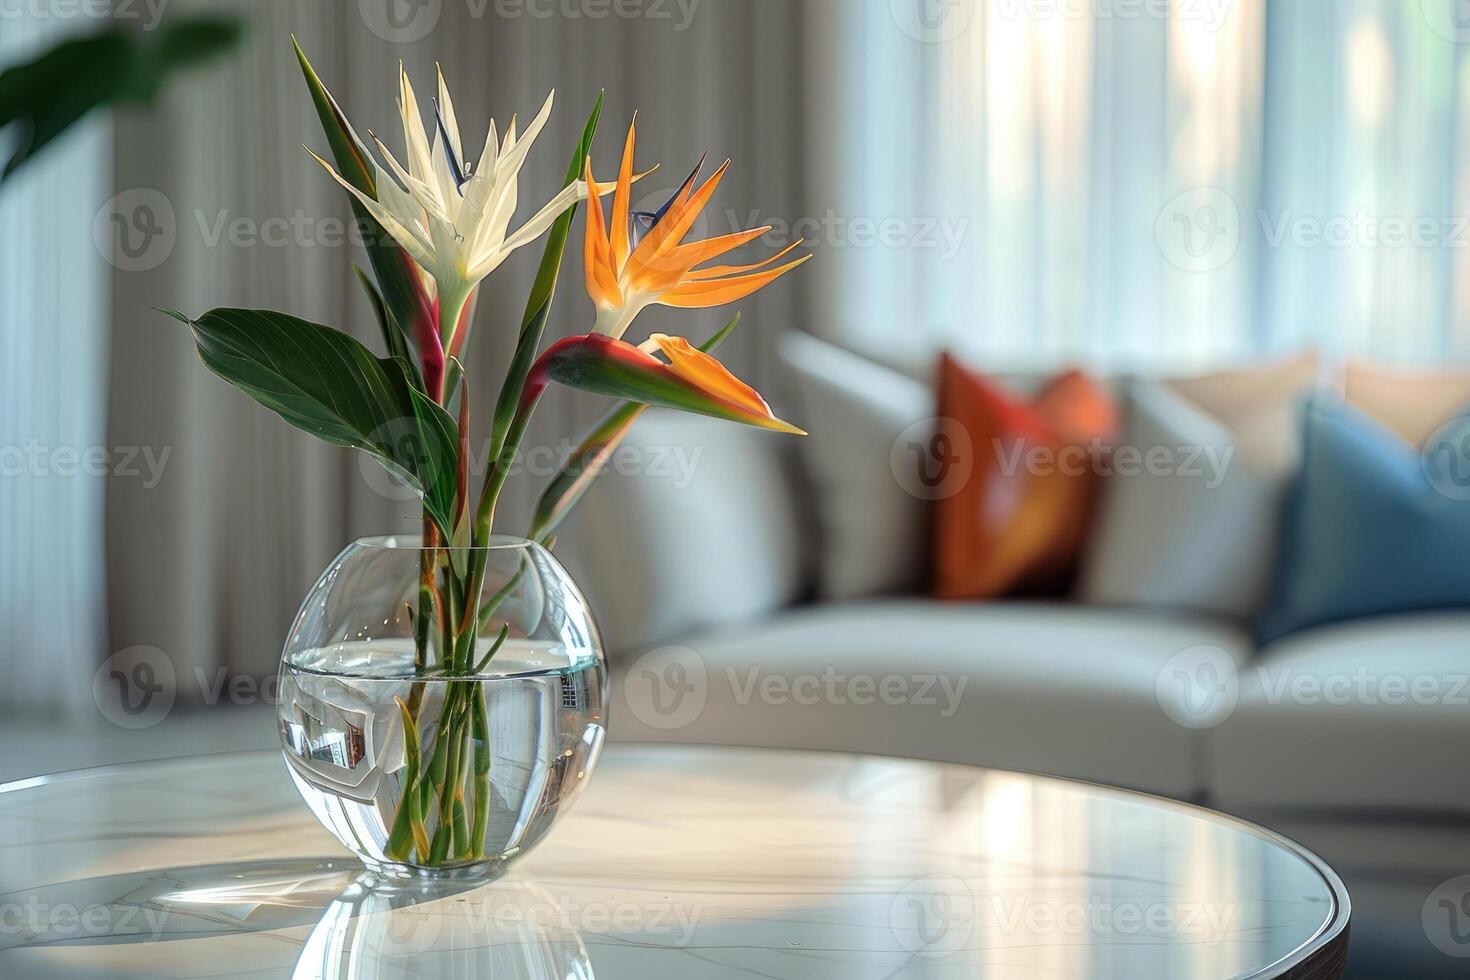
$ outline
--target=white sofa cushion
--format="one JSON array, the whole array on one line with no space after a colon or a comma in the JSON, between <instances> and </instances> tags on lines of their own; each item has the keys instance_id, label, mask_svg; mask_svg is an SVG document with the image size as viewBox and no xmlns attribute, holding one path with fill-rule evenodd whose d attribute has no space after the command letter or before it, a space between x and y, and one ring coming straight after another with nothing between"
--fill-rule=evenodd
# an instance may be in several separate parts
<instances>
[{"instance_id":1,"label":"white sofa cushion","mask_svg":"<svg viewBox=\"0 0 1470 980\"><path fill-rule=\"evenodd\" d=\"M782 336L778 350L791 375L802 426L812 433L798 448L818 502L817 513L820 534L819 591L826 600L918 591L927 579L928 564L926 500L909 492L896 476L891 461L900 437L916 425L921 431L909 435L926 441L935 411L932 388L897 371L806 335L792 332Z\"/></svg>"},{"instance_id":2,"label":"white sofa cushion","mask_svg":"<svg viewBox=\"0 0 1470 980\"><path fill-rule=\"evenodd\" d=\"M1252 620L1260 613L1271 587L1280 514L1288 484L1300 464L1300 400L1315 368L1312 359L1299 359L1251 372L1237 372L1239 392L1217 391L1226 375L1167 384L1135 380L1126 387L1124 432L1113 452L1094 537L1085 555L1078 591L1083 602L1182 609Z\"/></svg>"},{"instance_id":3,"label":"white sofa cushion","mask_svg":"<svg viewBox=\"0 0 1470 980\"><path fill-rule=\"evenodd\" d=\"M615 656L690 630L759 617L793 602L805 587L807 542L798 508L788 436L684 413L650 409L637 421L608 466L567 521L557 550L588 597L609 650Z\"/></svg>"},{"instance_id":4,"label":"white sofa cushion","mask_svg":"<svg viewBox=\"0 0 1470 980\"><path fill-rule=\"evenodd\" d=\"M1397 615L1314 629L1268 645L1240 677L1240 700L1231 715L1211 733L1214 800L1229 809L1263 806L1358 806L1379 809L1470 809L1470 780L1464 779L1457 760L1470 738L1470 612Z\"/></svg>"},{"instance_id":5,"label":"white sofa cushion","mask_svg":"<svg viewBox=\"0 0 1470 980\"><path fill-rule=\"evenodd\" d=\"M750 627L696 633L615 665L610 733L614 738L842 750L1001 766L1084 778L1188 798L1200 789L1200 731L1174 723L1161 705L1159 677L1179 653L1203 644L1220 650L1233 663L1244 661L1250 647L1243 630L1202 619L1046 603L941 604L923 600L875 600L797 608Z\"/></svg>"}]
</instances>

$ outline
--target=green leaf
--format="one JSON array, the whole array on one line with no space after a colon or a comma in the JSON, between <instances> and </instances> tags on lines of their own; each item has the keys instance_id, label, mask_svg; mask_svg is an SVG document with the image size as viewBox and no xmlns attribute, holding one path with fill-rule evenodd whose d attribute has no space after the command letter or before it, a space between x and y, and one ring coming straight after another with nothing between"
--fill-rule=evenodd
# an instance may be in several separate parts
<instances>
[{"instance_id":1,"label":"green leaf","mask_svg":"<svg viewBox=\"0 0 1470 980\"><path fill-rule=\"evenodd\" d=\"M15 149L0 176L1 182L92 111L125 103L151 103L169 78L182 69L209 60L235 45L243 35L243 25L238 19L204 16L169 20L153 31L139 31L118 25L82 38L62 42L31 61L0 72L0 130L13 124L20 131Z\"/></svg>"},{"instance_id":2,"label":"green leaf","mask_svg":"<svg viewBox=\"0 0 1470 980\"><path fill-rule=\"evenodd\" d=\"M491 438L492 459L500 455L518 408L527 377L536 358L554 295L563 255L576 209L574 203L555 221L550 229L536 277L528 298L516 347L499 394L493 418ZM567 169L563 185L567 186L582 175L602 110L605 93L600 91Z\"/></svg>"},{"instance_id":3,"label":"green leaf","mask_svg":"<svg viewBox=\"0 0 1470 980\"><path fill-rule=\"evenodd\" d=\"M415 380L415 387L423 391L424 387L417 363L406 336L393 319L391 312L387 309L382 296L374 282L367 275L358 264L354 262L352 268L360 284L367 295L380 329L388 355L402 360L409 365Z\"/></svg>"},{"instance_id":4,"label":"green leaf","mask_svg":"<svg viewBox=\"0 0 1470 980\"><path fill-rule=\"evenodd\" d=\"M211 370L295 426L333 444L367 451L423 496L425 510L448 536L452 531L452 514L457 464L457 424L450 415L410 383L410 366L396 358L378 359L356 339L337 330L278 312L240 309L214 309L194 320L169 310L163 311L191 327L201 358Z\"/></svg>"},{"instance_id":5,"label":"green leaf","mask_svg":"<svg viewBox=\"0 0 1470 980\"><path fill-rule=\"evenodd\" d=\"M587 434L564 466L553 478L543 492L534 511L529 538L543 543L579 502L603 469L605 463L631 429L634 423L649 406L645 403L628 401L615 406ZM704 352L711 353L729 336L740 322L741 314L737 314L699 348Z\"/></svg>"},{"instance_id":6,"label":"green leaf","mask_svg":"<svg viewBox=\"0 0 1470 980\"><path fill-rule=\"evenodd\" d=\"M354 196L348 195L355 218L363 234L370 263L392 326L399 332L402 343L410 353L405 359L414 364L419 364L418 347L411 327L418 312L419 288L412 260ZM376 199L376 164L367 147L354 131L338 103L321 81L293 35L292 43L339 174L351 185ZM415 369L416 388L424 390L424 382ZM396 346L390 341L388 351L393 354Z\"/></svg>"}]
</instances>

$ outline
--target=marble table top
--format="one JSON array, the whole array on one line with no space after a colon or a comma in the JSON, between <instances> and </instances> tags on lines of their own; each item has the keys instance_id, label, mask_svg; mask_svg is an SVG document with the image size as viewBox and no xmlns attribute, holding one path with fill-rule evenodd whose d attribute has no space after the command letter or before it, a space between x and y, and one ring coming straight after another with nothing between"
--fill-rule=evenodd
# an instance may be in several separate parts
<instances>
[{"instance_id":1,"label":"marble table top","mask_svg":"<svg viewBox=\"0 0 1470 980\"><path fill-rule=\"evenodd\" d=\"M287 977L306 978L493 977L497 980L704 978L1212 978L1336 976L1348 918L1347 895L1329 868L1279 837L1208 811L1081 783L971 767L839 754L610 744L585 794L545 840L497 882L429 888L375 885L309 815L275 752L238 753L88 770L0 785L0 977Z\"/></svg>"}]
</instances>

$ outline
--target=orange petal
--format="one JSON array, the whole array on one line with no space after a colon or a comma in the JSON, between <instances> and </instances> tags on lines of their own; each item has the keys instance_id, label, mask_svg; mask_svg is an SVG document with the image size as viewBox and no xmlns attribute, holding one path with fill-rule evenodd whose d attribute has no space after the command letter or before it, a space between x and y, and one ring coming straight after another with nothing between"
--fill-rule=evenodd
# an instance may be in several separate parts
<instances>
[{"instance_id":1,"label":"orange petal","mask_svg":"<svg viewBox=\"0 0 1470 980\"><path fill-rule=\"evenodd\" d=\"M698 308L722 305L737 300L754 292L805 262L812 256L808 253L800 258L778 267L761 272L729 278L691 281L683 283L660 296L656 301L664 305L683 308Z\"/></svg>"},{"instance_id":2,"label":"orange petal","mask_svg":"<svg viewBox=\"0 0 1470 980\"><path fill-rule=\"evenodd\" d=\"M636 116L636 111L627 133L617 185L611 210L610 240L613 271L620 272L627 260L629 249L628 233L631 186L633 174Z\"/></svg>"},{"instance_id":3,"label":"orange petal","mask_svg":"<svg viewBox=\"0 0 1470 980\"><path fill-rule=\"evenodd\" d=\"M643 271L643 275L633 282L634 288L642 292L660 294L674 288L687 279L703 279L712 277L694 273L694 266L732 250L756 238L770 230L769 225L682 245L655 256Z\"/></svg>"},{"instance_id":4,"label":"orange petal","mask_svg":"<svg viewBox=\"0 0 1470 980\"><path fill-rule=\"evenodd\" d=\"M736 377L715 358L699 350L683 338L654 332L649 338L669 360L671 369L683 380L705 392L730 404L753 418L763 427L804 435L804 431L776 418L763 398L752 388Z\"/></svg>"},{"instance_id":5,"label":"orange petal","mask_svg":"<svg viewBox=\"0 0 1470 980\"><path fill-rule=\"evenodd\" d=\"M584 272L587 292L598 307L615 307L621 304L622 299L615 275L610 271L611 248L607 238L600 196L596 192L597 185L593 179L590 153L586 159L584 178L592 191L589 195L584 244Z\"/></svg>"},{"instance_id":6,"label":"orange petal","mask_svg":"<svg viewBox=\"0 0 1470 980\"><path fill-rule=\"evenodd\" d=\"M643 269L651 264L655 256L679 243L707 204L729 166L730 161L726 160L710 178L693 193L686 198L675 202L663 219L645 236L630 256L626 270L630 277L641 275Z\"/></svg>"},{"instance_id":7,"label":"orange petal","mask_svg":"<svg viewBox=\"0 0 1470 980\"><path fill-rule=\"evenodd\" d=\"M682 266L686 271L701 263L722 255L760 237L771 230L770 226L763 226L680 245L665 252L655 264L662 264L665 259L672 265Z\"/></svg>"},{"instance_id":8,"label":"orange petal","mask_svg":"<svg viewBox=\"0 0 1470 980\"><path fill-rule=\"evenodd\" d=\"M757 262L745 265L720 265L691 270L685 278L690 281L706 280L726 276L731 276L756 271L772 264L786 255L802 243L803 239L798 239L768 258Z\"/></svg>"}]
</instances>

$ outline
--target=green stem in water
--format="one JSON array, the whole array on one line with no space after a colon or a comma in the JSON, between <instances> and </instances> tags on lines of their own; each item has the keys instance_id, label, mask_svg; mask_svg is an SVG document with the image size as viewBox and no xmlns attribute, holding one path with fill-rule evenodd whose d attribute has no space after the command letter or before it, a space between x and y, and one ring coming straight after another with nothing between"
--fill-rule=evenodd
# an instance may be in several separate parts
<instances>
[{"instance_id":1,"label":"green stem in water","mask_svg":"<svg viewBox=\"0 0 1470 980\"><path fill-rule=\"evenodd\" d=\"M475 740L474 767L474 814L471 835L472 857L479 858L484 856L490 804L490 782L489 777L491 762L485 685L478 684L473 705L473 732ZM503 641L505 632L500 635Z\"/></svg>"}]
</instances>

